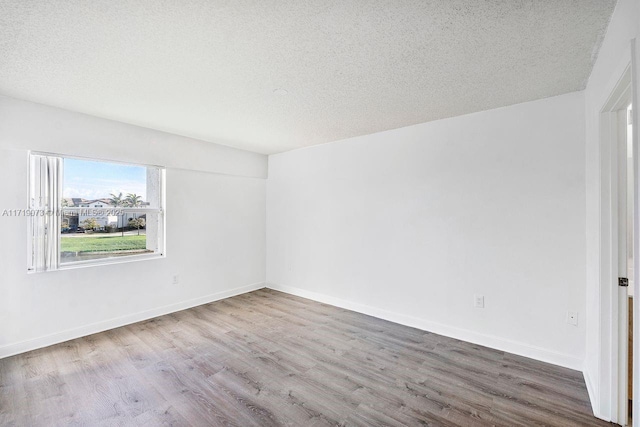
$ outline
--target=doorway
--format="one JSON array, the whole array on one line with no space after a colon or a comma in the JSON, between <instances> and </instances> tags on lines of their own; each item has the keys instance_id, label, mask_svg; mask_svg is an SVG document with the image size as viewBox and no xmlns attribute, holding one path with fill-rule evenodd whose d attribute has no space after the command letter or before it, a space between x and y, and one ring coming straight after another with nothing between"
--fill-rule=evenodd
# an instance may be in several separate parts
<instances>
[{"instance_id":1,"label":"doorway","mask_svg":"<svg viewBox=\"0 0 640 427\"><path fill-rule=\"evenodd\" d=\"M631 425L633 390L633 304L635 275L634 274L634 215L635 207L634 186L633 135L631 91L627 90L623 94L612 114L615 121L615 135L617 142L618 204L618 219L617 223L618 233L618 311L618 412L617 422L622 426Z\"/></svg>"},{"instance_id":2,"label":"doorway","mask_svg":"<svg viewBox=\"0 0 640 427\"><path fill-rule=\"evenodd\" d=\"M638 205L640 199L638 179L640 175L640 158L638 147L639 95L637 60L640 56L640 46L634 38L630 44L631 50L630 61L623 70L600 111L599 120L599 152L600 202L598 239L599 243L599 293L594 302L599 310L598 329L591 337L598 340L599 353L590 353L589 363L597 362L596 394L592 396L594 412L599 418L622 425L640 426L640 298L640 209ZM588 389L593 390L593 382L585 372ZM635 300L629 300L629 283L635 288L631 293ZM629 301L636 303L635 307L629 308Z\"/></svg>"}]
</instances>

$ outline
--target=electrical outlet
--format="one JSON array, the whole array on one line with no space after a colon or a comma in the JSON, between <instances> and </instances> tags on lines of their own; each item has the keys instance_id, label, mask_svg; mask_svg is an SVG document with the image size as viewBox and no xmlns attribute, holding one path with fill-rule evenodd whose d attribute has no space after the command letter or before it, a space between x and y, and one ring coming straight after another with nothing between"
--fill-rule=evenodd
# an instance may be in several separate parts
<instances>
[{"instance_id":1,"label":"electrical outlet","mask_svg":"<svg viewBox=\"0 0 640 427\"><path fill-rule=\"evenodd\" d=\"M568 313L567 311L567 323L576 326L578 325L578 313L569 311Z\"/></svg>"},{"instance_id":2,"label":"electrical outlet","mask_svg":"<svg viewBox=\"0 0 640 427\"><path fill-rule=\"evenodd\" d=\"M482 295L474 295L474 307L477 308L484 308L484 296Z\"/></svg>"},{"instance_id":3,"label":"electrical outlet","mask_svg":"<svg viewBox=\"0 0 640 427\"><path fill-rule=\"evenodd\" d=\"M178 275L174 275L172 279L172 284L178 284L179 282L179 277Z\"/></svg>"}]
</instances>

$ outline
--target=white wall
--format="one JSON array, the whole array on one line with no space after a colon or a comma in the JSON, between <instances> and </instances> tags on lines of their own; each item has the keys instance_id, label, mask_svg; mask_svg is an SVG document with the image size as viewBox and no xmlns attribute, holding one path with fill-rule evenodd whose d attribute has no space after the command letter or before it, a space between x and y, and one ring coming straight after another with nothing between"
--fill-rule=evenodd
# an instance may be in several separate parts
<instances>
[{"instance_id":1,"label":"white wall","mask_svg":"<svg viewBox=\"0 0 640 427\"><path fill-rule=\"evenodd\" d=\"M611 393L610 350L610 339L611 321L609 317L610 293L605 287L612 284L604 284L601 289L600 270L600 203L600 140L599 115L614 87L630 62L630 40L640 35L640 2L636 0L619 0L609 25L607 33L600 50L585 92L586 124L586 236L587 242L586 277L587 295L586 299L587 313L586 358L584 370L595 414L600 417L609 420L612 416Z\"/></svg>"},{"instance_id":2,"label":"white wall","mask_svg":"<svg viewBox=\"0 0 640 427\"><path fill-rule=\"evenodd\" d=\"M566 95L380 133L270 156L267 186L267 281L269 286L433 331L578 369L584 365L585 253L584 99L581 92ZM566 323L567 310L581 313L578 327ZM486 309L473 307L474 294L484 294Z\"/></svg>"},{"instance_id":3,"label":"white wall","mask_svg":"<svg viewBox=\"0 0 640 427\"><path fill-rule=\"evenodd\" d=\"M265 156L31 103L0 96L0 209L27 209L27 150L31 149L63 154L167 166L167 258L37 274L26 274L26 218L0 216L0 357L151 317L260 287L265 279L265 183L267 160ZM172 277L179 274L179 285L172 284Z\"/></svg>"}]
</instances>

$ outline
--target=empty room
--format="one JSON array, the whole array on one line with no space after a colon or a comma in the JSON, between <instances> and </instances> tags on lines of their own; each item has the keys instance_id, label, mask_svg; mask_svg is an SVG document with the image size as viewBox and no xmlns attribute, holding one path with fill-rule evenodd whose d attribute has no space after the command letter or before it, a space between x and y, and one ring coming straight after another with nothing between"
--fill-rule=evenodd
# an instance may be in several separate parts
<instances>
[{"instance_id":1,"label":"empty room","mask_svg":"<svg viewBox=\"0 0 640 427\"><path fill-rule=\"evenodd\" d=\"M0 0L0 426L640 426L640 306L634 296L640 293L640 237L638 123L640 76L640 0L307 0L189 0Z\"/></svg>"}]
</instances>

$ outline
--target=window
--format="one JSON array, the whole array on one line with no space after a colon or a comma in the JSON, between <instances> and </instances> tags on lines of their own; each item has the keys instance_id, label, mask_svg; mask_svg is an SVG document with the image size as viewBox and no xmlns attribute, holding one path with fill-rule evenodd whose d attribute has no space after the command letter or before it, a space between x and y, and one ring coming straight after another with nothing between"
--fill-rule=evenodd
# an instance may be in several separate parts
<instances>
[{"instance_id":1,"label":"window","mask_svg":"<svg viewBox=\"0 0 640 427\"><path fill-rule=\"evenodd\" d=\"M29 211L29 257L28 270L34 272L50 271L82 265L100 264L162 256L164 252L164 211L163 207L164 169L159 167L117 163L36 153L30 153Z\"/></svg>"}]
</instances>

